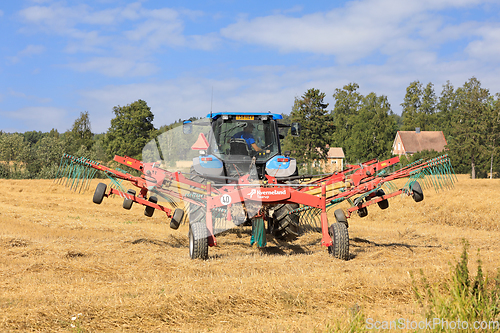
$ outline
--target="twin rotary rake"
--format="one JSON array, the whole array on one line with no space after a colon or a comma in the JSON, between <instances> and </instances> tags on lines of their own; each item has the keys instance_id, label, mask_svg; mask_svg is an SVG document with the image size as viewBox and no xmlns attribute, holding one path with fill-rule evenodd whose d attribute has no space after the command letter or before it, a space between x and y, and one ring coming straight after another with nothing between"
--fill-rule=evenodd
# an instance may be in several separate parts
<instances>
[{"instance_id":1,"label":"twin rotary rake","mask_svg":"<svg viewBox=\"0 0 500 333\"><path fill-rule=\"evenodd\" d=\"M389 207L388 199L401 195L412 197L417 203L424 199L423 189L433 187L437 190L450 188L457 179L447 155L427 160L420 160L394 171L400 157L394 157L384 161L372 160L356 165L349 165L342 171L326 175L290 176L285 180L268 175L261 179L249 173L240 177L203 177L193 171L186 173L169 171L163 161L145 162L128 157L114 156L115 161L136 170L137 176L120 169L113 169L91 160L63 154L56 181L80 192L87 190L91 181L99 172L110 180L110 184L98 183L93 196L93 202L100 205L105 197L116 195L123 198L123 209L130 209L134 203L145 206L144 214L150 218L156 210L164 212L170 221L170 228L177 229L181 223L189 223L189 251L191 258L208 259L208 248L217 245L216 235L228 229L244 225L252 225L251 243L261 247L266 246L266 233L284 241L294 241L299 234L299 229L305 226L322 233L321 243L333 257L345 260L350 259L349 250L348 219L356 212L361 217L367 216L369 206L376 204L383 210ZM348 202L350 207L346 209L336 208L333 215L336 221L329 225L327 212L342 202ZM392 181L405 178L407 182L399 189ZM286 163L287 156L281 162Z\"/></svg>"}]
</instances>

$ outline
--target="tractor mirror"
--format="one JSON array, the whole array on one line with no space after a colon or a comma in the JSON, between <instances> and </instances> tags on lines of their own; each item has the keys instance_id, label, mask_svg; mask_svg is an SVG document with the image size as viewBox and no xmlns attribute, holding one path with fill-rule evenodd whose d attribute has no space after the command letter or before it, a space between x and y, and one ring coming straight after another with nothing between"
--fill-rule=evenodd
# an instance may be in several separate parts
<instances>
[{"instance_id":1,"label":"tractor mirror","mask_svg":"<svg viewBox=\"0 0 500 333\"><path fill-rule=\"evenodd\" d=\"M291 128L291 135L294 136L299 136L300 134L300 132L301 128L300 123L292 123Z\"/></svg>"},{"instance_id":2,"label":"tractor mirror","mask_svg":"<svg viewBox=\"0 0 500 333\"><path fill-rule=\"evenodd\" d=\"M183 122L183 133L186 134L191 134L192 132L193 126L192 121L187 120Z\"/></svg>"}]
</instances>

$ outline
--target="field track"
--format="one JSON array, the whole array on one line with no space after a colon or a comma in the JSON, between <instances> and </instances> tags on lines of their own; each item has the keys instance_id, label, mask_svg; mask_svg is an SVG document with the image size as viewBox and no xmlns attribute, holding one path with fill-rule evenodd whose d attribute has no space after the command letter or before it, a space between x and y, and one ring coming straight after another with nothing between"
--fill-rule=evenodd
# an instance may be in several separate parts
<instances>
[{"instance_id":1,"label":"field track","mask_svg":"<svg viewBox=\"0 0 500 333\"><path fill-rule=\"evenodd\" d=\"M421 319L422 311L416 304L412 293L410 271L417 273L422 269L432 284L449 276L450 266L461 254L463 237L470 242L470 268L474 272L478 248L485 272L493 275L500 266L500 180L471 180L461 175L454 189L437 193L432 189L424 190L425 200L416 204L409 196L391 199L389 209L382 211L377 205L370 206L367 218L352 217L349 228L351 261L334 260L320 244L320 233L306 233L292 244L278 244L269 237L267 249L250 248L250 227L241 228L218 237L219 247L209 249L210 260L194 262L188 258L187 226L183 225L176 231L170 229L165 215L158 212L151 218L144 217L142 206L134 205L130 211L121 209L121 198L104 199L101 205L92 204L93 184L88 192L80 195L50 180L0 180L0 332L327 332L346 324L355 311L361 310L366 317L380 320ZM332 209L329 219L334 222Z\"/></svg>"}]
</instances>

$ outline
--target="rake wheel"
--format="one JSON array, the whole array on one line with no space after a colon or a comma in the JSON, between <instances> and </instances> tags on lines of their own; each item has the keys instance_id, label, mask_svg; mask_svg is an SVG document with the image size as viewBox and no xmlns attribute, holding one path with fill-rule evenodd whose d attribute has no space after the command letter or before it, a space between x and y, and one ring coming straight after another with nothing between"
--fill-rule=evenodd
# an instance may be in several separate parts
<instances>
[{"instance_id":1,"label":"rake wheel","mask_svg":"<svg viewBox=\"0 0 500 333\"><path fill-rule=\"evenodd\" d=\"M145 216L150 217L152 217L154 213L155 208L148 206L146 206L144 212ZM156 204L158 200L157 201L157 197L153 196L152 195L149 199L149 201Z\"/></svg>"},{"instance_id":2,"label":"rake wheel","mask_svg":"<svg viewBox=\"0 0 500 333\"><path fill-rule=\"evenodd\" d=\"M332 224L329 228L329 233L332 238L333 244L327 248L329 252L333 257L343 260L349 260L349 236L348 232L347 227L344 223L337 222Z\"/></svg>"},{"instance_id":3,"label":"rake wheel","mask_svg":"<svg viewBox=\"0 0 500 333\"><path fill-rule=\"evenodd\" d=\"M379 208L383 210L388 208L389 207L389 203L388 199L384 199L384 200L377 202ZM384 190L383 189L379 189L376 193L377 196L384 196L385 194Z\"/></svg>"},{"instance_id":4,"label":"rake wheel","mask_svg":"<svg viewBox=\"0 0 500 333\"><path fill-rule=\"evenodd\" d=\"M93 202L97 204L101 204L103 199L104 198L107 187L107 185L103 183L99 183L97 186L93 196Z\"/></svg>"},{"instance_id":5,"label":"rake wheel","mask_svg":"<svg viewBox=\"0 0 500 333\"><path fill-rule=\"evenodd\" d=\"M348 224L347 218L343 210L342 209L338 209L334 211L334 215L337 222L345 224L347 228L349 227Z\"/></svg>"},{"instance_id":6,"label":"rake wheel","mask_svg":"<svg viewBox=\"0 0 500 333\"><path fill-rule=\"evenodd\" d=\"M421 187L419 183L416 180L412 185L412 196L415 202L419 202L423 200L424 198L423 192Z\"/></svg>"},{"instance_id":7,"label":"rake wheel","mask_svg":"<svg viewBox=\"0 0 500 333\"><path fill-rule=\"evenodd\" d=\"M184 212L182 209L178 208L174 211L172 218L170 222L170 227L175 230L177 230L184 216Z\"/></svg>"},{"instance_id":8,"label":"rake wheel","mask_svg":"<svg viewBox=\"0 0 500 333\"><path fill-rule=\"evenodd\" d=\"M132 206L133 202L131 199L125 198L124 199L122 207L125 209L130 210ZM130 189L126 191L128 192L127 193L132 195L135 196L137 191Z\"/></svg>"},{"instance_id":9,"label":"rake wheel","mask_svg":"<svg viewBox=\"0 0 500 333\"><path fill-rule=\"evenodd\" d=\"M191 259L202 259L204 260L208 258L208 231L205 223L199 222L190 223L188 236L189 238L189 254Z\"/></svg>"},{"instance_id":10,"label":"rake wheel","mask_svg":"<svg viewBox=\"0 0 500 333\"><path fill-rule=\"evenodd\" d=\"M357 212L358 212L358 216L362 218L367 216L368 215L368 211L367 207L361 207L363 208L359 208Z\"/></svg>"}]
</instances>

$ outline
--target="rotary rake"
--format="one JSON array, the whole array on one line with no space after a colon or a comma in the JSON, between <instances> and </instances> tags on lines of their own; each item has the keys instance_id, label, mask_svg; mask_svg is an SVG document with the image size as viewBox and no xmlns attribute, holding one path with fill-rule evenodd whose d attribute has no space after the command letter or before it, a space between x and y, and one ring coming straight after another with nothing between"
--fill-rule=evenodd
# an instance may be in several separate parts
<instances>
[{"instance_id":1,"label":"rotary rake","mask_svg":"<svg viewBox=\"0 0 500 333\"><path fill-rule=\"evenodd\" d=\"M334 257L346 260L350 259L349 250L348 220L355 211L361 218L368 215L367 207L376 203L382 210L389 207L389 199L399 195L411 196L416 202L424 200L423 189L433 187L438 190L451 188L457 179L447 155L427 160L419 160L398 170L390 172L399 161L399 156L383 161L373 160L357 165L349 165L343 171L321 176L294 176L283 178L266 175L262 180L251 173L238 177L202 177L195 173L170 172L162 161L147 163L128 157L115 156L114 160L139 172L141 176L135 176L121 169L113 169L91 160L63 154L56 181L78 192L88 189L90 181L100 172L111 180L110 186L103 183L98 184L93 197L93 203L101 204L103 198L115 195L123 197L123 208L130 209L133 203L145 206L145 215L151 217L156 209L165 212L170 221L170 228L177 229L182 221L189 221L190 257L204 259L208 258L208 248L217 245L216 235L225 230L245 224L252 224L252 242L261 247L266 246L266 234L283 235L279 230L284 224L277 226L274 220L279 219L292 224L297 218L302 226L308 225L322 233L321 243ZM348 201L350 208L334 210L335 223L329 225L327 212L340 203ZM299 232L288 229L287 240L294 240ZM392 181L407 178L403 187L397 188ZM139 189L137 193L134 189L127 189L124 181Z\"/></svg>"}]
</instances>

